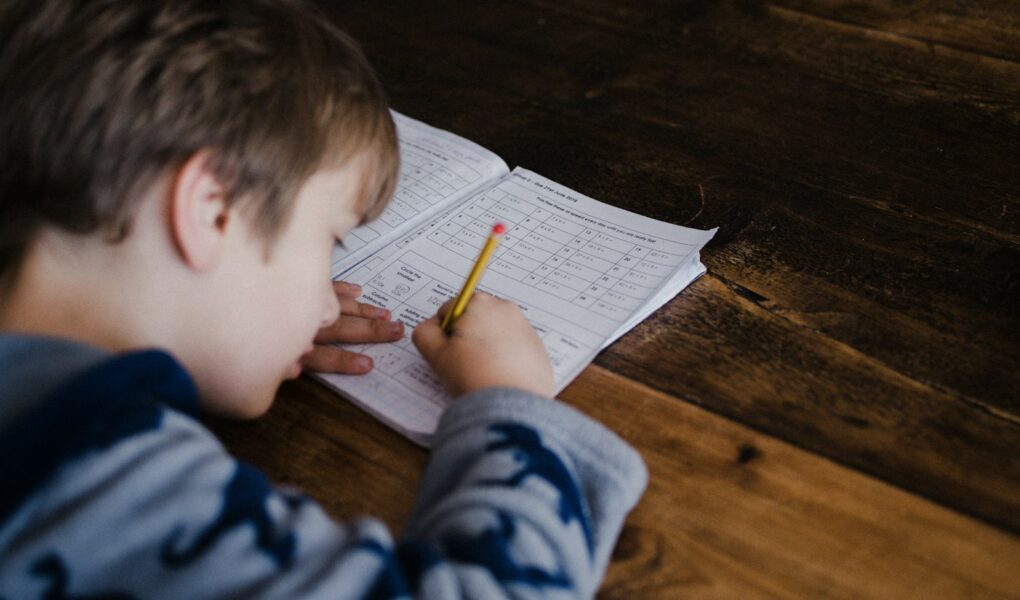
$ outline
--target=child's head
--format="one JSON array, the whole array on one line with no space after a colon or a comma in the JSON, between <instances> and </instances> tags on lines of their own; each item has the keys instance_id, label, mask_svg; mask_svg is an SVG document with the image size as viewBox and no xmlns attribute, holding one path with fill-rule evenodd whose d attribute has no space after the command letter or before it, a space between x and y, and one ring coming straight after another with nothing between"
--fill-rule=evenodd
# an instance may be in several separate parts
<instances>
[{"instance_id":1,"label":"child's head","mask_svg":"<svg viewBox=\"0 0 1020 600\"><path fill-rule=\"evenodd\" d=\"M168 244L206 295L217 289L227 298L202 310L167 299L166 310L181 312L180 327L196 326L168 344L193 372L205 396L223 396L222 411L253 414L265 408L277 384L337 304L329 298L328 259L333 237L380 212L393 190L398 162L394 127L379 83L354 43L297 0L152 1L8 0L0 8L0 299L26 284L26 265L54 239L156 255L162 247L154 241L126 242L141 235L157 238L164 227ZM159 227L144 229L145 215L153 216ZM222 323L222 332L208 331L208 323ZM216 337L235 336L233 347ZM290 360L276 372L274 361ZM243 290L224 289L231 281Z\"/></svg>"}]
</instances>

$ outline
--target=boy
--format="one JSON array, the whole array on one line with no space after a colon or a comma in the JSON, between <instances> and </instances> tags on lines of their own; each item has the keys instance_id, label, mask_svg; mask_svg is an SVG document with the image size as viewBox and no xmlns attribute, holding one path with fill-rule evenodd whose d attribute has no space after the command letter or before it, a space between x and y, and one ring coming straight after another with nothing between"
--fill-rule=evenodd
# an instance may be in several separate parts
<instances>
[{"instance_id":1,"label":"boy","mask_svg":"<svg viewBox=\"0 0 1020 600\"><path fill-rule=\"evenodd\" d=\"M267 410L282 379L299 375L302 361L362 372L355 356L331 356L312 340L345 339L388 339L390 323L329 282L330 249L347 231L381 212L398 173L395 133L380 86L354 43L296 0L176 1L17 0L0 7L0 495L0 598L129 597L587 597L595 592L623 519L642 491L647 475L637 454L604 428L551 399L552 374L540 341L515 306L485 295L475 298L448 337L433 318L416 328L412 339L458 401L443 417L406 535L397 545L377 520L336 524L313 501L273 488L257 470L233 460L193 416L199 408L234 417L253 417ZM341 305L357 315L335 322Z\"/></svg>"}]
</instances>

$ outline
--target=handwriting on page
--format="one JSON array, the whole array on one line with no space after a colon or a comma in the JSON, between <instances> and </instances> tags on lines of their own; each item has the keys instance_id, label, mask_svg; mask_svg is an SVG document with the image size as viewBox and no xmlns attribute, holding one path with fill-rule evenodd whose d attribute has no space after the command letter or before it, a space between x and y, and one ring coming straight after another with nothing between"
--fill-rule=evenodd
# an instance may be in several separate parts
<instances>
[{"instance_id":1,"label":"handwriting on page","mask_svg":"<svg viewBox=\"0 0 1020 600\"><path fill-rule=\"evenodd\" d=\"M566 382L600 345L629 318L698 247L694 244L647 238L597 216L577 212L567 213L553 200L511 178L460 208L438 225L390 259L374 258L344 277L364 286L364 301L385 307L410 328L433 315L441 304L456 294L495 221L504 222L509 228L479 288L517 302L544 341L558 380ZM352 349L374 357L380 376L389 377L408 392L439 401L445 396L407 337L394 344L357 346Z\"/></svg>"}]
</instances>

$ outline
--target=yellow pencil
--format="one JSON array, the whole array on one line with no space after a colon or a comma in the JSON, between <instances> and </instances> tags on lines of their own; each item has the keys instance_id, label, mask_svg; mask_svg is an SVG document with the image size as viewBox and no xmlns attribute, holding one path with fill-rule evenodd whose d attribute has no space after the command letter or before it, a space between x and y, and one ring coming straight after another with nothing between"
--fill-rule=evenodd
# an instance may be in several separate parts
<instances>
[{"instance_id":1,"label":"yellow pencil","mask_svg":"<svg viewBox=\"0 0 1020 600\"><path fill-rule=\"evenodd\" d=\"M460 317L468 303L480 278L492 255L505 232L505 226L501 223L496 223L493 227L490 236L483 247L476 262L466 280L452 307L445 317L441 325L444 331L449 332L455 320Z\"/></svg>"}]
</instances>

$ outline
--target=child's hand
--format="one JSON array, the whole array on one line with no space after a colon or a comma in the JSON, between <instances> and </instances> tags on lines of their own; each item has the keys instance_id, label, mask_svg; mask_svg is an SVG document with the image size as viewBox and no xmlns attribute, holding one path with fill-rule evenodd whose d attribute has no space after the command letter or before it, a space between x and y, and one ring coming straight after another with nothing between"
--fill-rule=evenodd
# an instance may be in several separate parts
<instances>
[{"instance_id":1,"label":"child's hand","mask_svg":"<svg viewBox=\"0 0 1020 600\"><path fill-rule=\"evenodd\" d=\"M302 357L302 366L308 370L349 374L365 374L373 368L373 362L370 357L328 345L337 342L355 343L396 341L404 335L404 325L398 321L391 321L391 313L387 310L355 301L362 293L360 286L343 282L334 282L334 290L340 303L340 317L331 325L320 329L315 338L313 350Z\"/></svg>"},{"instance_id":2,"label":"child's hand","mask_svg":"<svg viewBox=\"0 0 1020 600\"><path fill-rule=\"evenodd\" d=\"M452 300L443 305L436 316L419 324L413 332L413 341L420 352L433 367L449 392L456 397L484 387L503 386L514 387L551 397L553 388L552 368L543 344L533 328L515 304L480 292L474 296L462 314L454 323L449 336L441 329L440 322L452 305Z\"/></svg>"}]
</instances>

